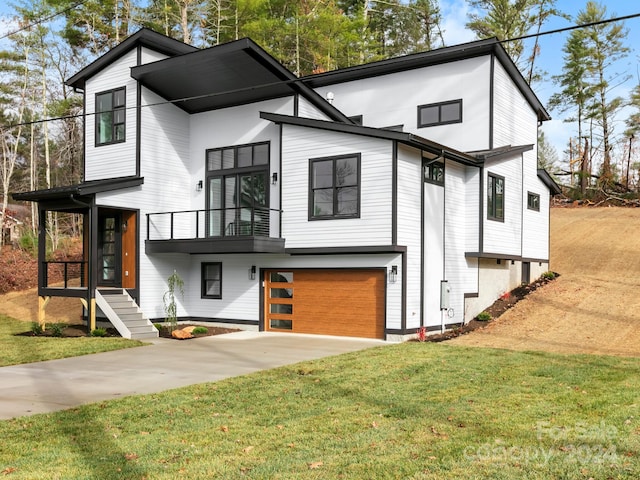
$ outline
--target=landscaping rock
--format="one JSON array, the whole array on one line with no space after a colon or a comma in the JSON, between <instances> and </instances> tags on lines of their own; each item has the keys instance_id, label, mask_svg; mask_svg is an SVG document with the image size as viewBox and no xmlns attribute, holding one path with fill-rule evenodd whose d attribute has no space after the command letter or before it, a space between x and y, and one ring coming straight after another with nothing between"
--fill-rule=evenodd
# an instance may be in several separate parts
<instances>
[{"instance_id":1,"label":"landscaping rock","mask_svg":"<svg viewBox=\"0 0 640 480\"><path fill-rule=\"evenodd\" d=\"M180 330L174 330L171 334L173 338L180 339L185 339L194 338L193 334L187 331L186 332L184 328Z\"/></svg>"}]
</instances>

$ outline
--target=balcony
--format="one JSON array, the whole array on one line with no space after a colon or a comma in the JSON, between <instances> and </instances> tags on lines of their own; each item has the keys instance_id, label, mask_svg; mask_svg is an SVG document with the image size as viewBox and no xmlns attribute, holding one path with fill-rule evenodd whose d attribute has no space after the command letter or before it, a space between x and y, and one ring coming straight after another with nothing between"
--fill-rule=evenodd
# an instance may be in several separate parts
<instances>
[{"instance_id":1,"label":"balcony","mask_svg":"<svg viewBox=\"0 0 640 480\"><path fill-rule=\"evenodd\" d=\"M219 253L284 253L284 240L280 235L280 211L263 207L241 207L235 208L165 212L147 214L147 236L145 244L147 254L168 253L185 253L196 254Z\"/></svg>"}]
</instances>

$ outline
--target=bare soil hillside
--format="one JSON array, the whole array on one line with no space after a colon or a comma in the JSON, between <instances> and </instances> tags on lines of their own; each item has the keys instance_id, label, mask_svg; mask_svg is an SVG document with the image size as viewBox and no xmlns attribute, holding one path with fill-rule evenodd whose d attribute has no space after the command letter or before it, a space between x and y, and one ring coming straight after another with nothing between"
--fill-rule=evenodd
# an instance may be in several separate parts
<instances>
[{"instance_id":1,"label":"bare soil hillside","mask_svg":"<svg viewBox=\"0 0 640 480\"><path fill-rule=\"evenodd\" d=\"M539 350L564 353L586 353L640 357L640 209L604 207L600 208L556 208L551 210L551 269L561 274L559 278L534 292L485 328L452 340L453 344L527 350Z\"/></svg>"}]
</instances>

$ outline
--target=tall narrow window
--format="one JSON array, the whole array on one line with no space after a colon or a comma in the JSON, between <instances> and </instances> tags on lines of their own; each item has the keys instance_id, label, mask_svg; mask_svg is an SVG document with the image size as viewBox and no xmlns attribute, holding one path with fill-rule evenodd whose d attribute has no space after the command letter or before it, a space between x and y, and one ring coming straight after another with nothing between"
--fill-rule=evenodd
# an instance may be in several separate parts
<instances>
[{"instance_id":1,"label":"tall narrow window","mask_svg":"<svg viewBox=\"0 0 640 480\"><path fill-rule=\"evenodd\" d=\"M490 173L488 174L487 197L487 218L493 220L504 221L504 191L505 181L504 177L498 176Z\"/></svg>"},{"instance_id":2,"label":"tall narrow window","mask_svg":"<svg viewBox=\"0 0 640 480\"><path fill-rule=\"evenodd\" d=\"M222 263L217 262L213 263L202 263L202 290L201 294L202 298L221 299L222 297Z\"/></svg>"},{"instance_id":3,"label":"tall narrow window","mask_svg":"<svg viewBox=\"0 0 640 480\"><path fill-rule=\"evenodd\" d=\"M528 191L527 201L527 205L529 210L539 211L540 209L540 195L535 193L529 192Z\"/></svg>"},{"instance_id":4,"label":"tall narrow window","mask_svg":"<svg viewBox=\"0 0 640 480\"><path fill-rule=\"evenodd\" d=\"M310 178L309 219L350 218L359 218L360 194L360 154L354 155L317 159L310 160Z\"/></svg>"},{"instance_id":5,"label":"tall narrow window","mask_svg":"<svg viewBox=\"0 0 640 480\"><path fill-rule=\"evenodd\" d=\"M125 142L126 95L126 91L123 86L122 88L96 94L95 104L96 116L95 122L96 128L96 146L122 142Z\"/></svg>"},{"instance_id":6,"label":"tall narrow window","mask_svg":"<svg viewBox=\"0 0 640 480\"><path fill-rule=\"evenodd\" d=\"M458 123L462 123L462 99L455 100L418 106L418 128L440 125Z\"/></svg>"}]
</instances>

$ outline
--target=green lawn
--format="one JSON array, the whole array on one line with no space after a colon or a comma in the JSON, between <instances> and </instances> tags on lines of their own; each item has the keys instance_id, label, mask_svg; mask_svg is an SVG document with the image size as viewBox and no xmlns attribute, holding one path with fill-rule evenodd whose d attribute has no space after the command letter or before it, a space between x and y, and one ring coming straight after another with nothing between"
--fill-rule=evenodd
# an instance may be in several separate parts
<instances>
[{"instance_id":1,"label":"green lawn","mask_svg":"<svg viewBox=\"0 0 640 480\"><path fill-rule=\"evenodd\" d=\"M177 479L378 479L604 479L640 479L640 359L558 355L453 347L441 344L408 343L388 346L158 394L126 398L61 412L0 422L0 471L15 479Z\"/></svg>"},{"instance_id":2,"label":"green lawn","mask_svg":"<svg viewBox=\"0 0 640 480\"><path fill-rule=\"evenodd\" d=\"M17 336L14 334L30 331L31 323L17 320L0 314L0 367L4 366L77 356L114 350L144 345L142 342L119 338L80 337L76 338L34 337Z\"/></svg>"}]
</instances>

